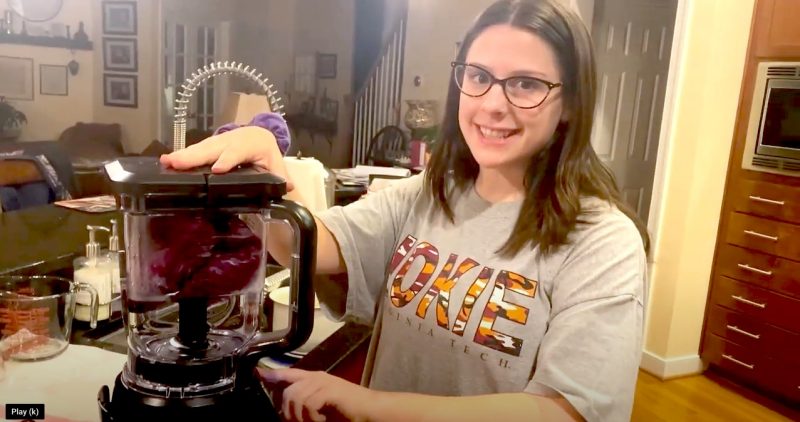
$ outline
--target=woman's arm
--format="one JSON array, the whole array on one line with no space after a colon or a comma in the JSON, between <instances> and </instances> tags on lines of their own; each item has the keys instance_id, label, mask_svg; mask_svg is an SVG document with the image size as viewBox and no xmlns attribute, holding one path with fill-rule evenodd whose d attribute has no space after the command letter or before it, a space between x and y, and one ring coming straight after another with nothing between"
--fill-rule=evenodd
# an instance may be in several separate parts
<instances>
[{"instance_id":1,"label":"woman's arm","mask_svg":"<svg viewBox=\"0 0 800 422\"><path fill-rule=\"evenodd\" d=\"M316 267L315 274L320 275L327 275L338 274L346 272L346 267L339 246L331 232L314 216L317 230ZM289 267L291 261L290 257L293 246L294 238L289 227L282 224L275 223L273 224L268 224L267 239L269 253L278 263L284 267Z\"/></svg>"},{"instance_id":2,"label":"woman's arm","mask_svg":"<svg viewBox=\"0 0 800 422\"><path fill-rule=\"evenodd\" d=\"M527 393L510 393L457 397L446 397L417 394L374 391L323 372L311 372L295 369L271 370L259 369L259 373L269 386L288 386L282 390L277 389L275 394L280 395L280 411L284 419L291 421L317 421L342 418L354 421L446 421L450 420L465 421L525 420L538 421L581 421L583 417L564 399L559 397L553 398Z\"/></svg>"}]
</instances>

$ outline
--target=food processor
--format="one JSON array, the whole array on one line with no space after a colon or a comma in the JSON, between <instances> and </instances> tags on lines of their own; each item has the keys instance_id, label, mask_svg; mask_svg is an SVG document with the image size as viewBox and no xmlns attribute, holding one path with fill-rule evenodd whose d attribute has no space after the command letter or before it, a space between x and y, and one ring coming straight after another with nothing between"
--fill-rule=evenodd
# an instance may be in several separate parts
<instances>
[{"instance_id":1,"label":"food processor","mask_svg":"<svg viewBox=\"0 0 800 422\"><path fill-rule=\"evenodd\" d=\"M98 395L101 419L107 421L187 420L194 418L225 420L279 420L255 373L259 358L295 350L307 340L313 328L314 302L312 279L316 245L316 226L310 212L294 202L282 199L286 191L286 182L277 176L244 166L224 174L213 174L207 166L184 172L166 168L155 157L124 157L104 166L124 216L124 276L122 280L123 319L127 332L128 358L111 391L104 385ZM292 293L288 328L277 331L262 331L268 324L262 310L267 260L268 227L270 232L293 236L289 267Z\"/></svg>"}]
</instances>

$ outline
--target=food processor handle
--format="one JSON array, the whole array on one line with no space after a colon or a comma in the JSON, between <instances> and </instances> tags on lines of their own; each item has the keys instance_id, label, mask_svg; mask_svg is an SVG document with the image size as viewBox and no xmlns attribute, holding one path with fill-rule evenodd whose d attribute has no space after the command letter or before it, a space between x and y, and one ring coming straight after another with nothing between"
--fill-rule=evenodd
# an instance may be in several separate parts
<instances>
[{"instance_id":1,"label":"food processor handle","mask_svg":"<svg viewBox=\"0 0 800 422\"><path fill-rule=\"evenodd\" d=\"M283 332L259 332L244 351L241 357L243 370L252 371L260 358L272 354L281 353L295 349L305 343L313 331L315 299L313 288L313 279L315 271L316 257L317 229L314 218L307 209L292 201L280 199L273 202L268 210L268 219L284 219L289 220L297 231L296 235L295 248L291 255L290 272L290 291L292 296L290 302L290 311L291 315L288 333L280 336Z\"/></svg>"}]
</instances>

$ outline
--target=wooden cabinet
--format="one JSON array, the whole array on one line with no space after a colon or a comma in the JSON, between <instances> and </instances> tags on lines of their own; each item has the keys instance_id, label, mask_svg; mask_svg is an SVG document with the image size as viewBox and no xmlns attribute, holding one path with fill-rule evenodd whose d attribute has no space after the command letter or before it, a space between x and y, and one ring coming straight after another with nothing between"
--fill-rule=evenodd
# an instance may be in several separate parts
<instances>
[{"instance_id":1,"label":"wooden cabinet","mask_svg":"<svg viewBox=\"0 0 800 422\"><path fill-rule=\"evenodd\" d=\"M756 23L768 21L769 25L759 25L754 32L755 50L757 56L775 58L800 56L800 26L798 22L800 18L800 1L794 0L759 0L756 11Z\"/></svg>"},{"instance_id":2,"label":"wooden cabinet","mask_svg":"<svg viewBox=\"0 0 800 422\"><path fill-rule=\"evenodd\" d=\"M800 0L757 0L753 19L742 87L734 130L732 147L708 296L701 347L701 358L711 366L735 380L771 397L787 403L794 409L800 407L800 178L759 172L742 168L742 158L745 153L746 137L758 63L764 61L781 61L800 62Z\"/></svg>"},{"instance_id":3,"label":"wooden cabinet","mask_svg":"<svg viewBox=\"0 0 800 422\"><path fill-rule=\"evenodd\" d=\"M781 399L800 403L800 309L800 205L800 187L743 178L730 183L719 236L706 315L701 355L708 363L737 378Z\"/></svg>"}]
</instances>

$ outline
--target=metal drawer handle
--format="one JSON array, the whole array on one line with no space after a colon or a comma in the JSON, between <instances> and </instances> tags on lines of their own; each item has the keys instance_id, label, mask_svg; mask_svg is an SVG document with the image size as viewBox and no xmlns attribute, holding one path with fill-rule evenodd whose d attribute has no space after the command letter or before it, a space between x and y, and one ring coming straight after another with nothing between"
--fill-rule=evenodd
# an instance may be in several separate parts
<instances>
[{"instance_id":1,"label":"metal drawer handle","mask_svg":"<svg viewBox=\"0 0 800 422\"><path fill-rule=\"evenodd\" d=\"M775 200L764 198L757 196L749 195L749 199L753 201L760 202L773 205L783 206L785 203L784 201Z\"/></svg>"},{"instance_id":2,"label":"metal drawer handle","mask_svg":"<svg viewBox=\"0 0 800 422\"><path fill-rule=\"evenodd\" d=\"M747 264L742 264L740 263L736 265L740 268L740 269L760 274L766 276L770 276L772 275L772 271L764 270L754 267L752 267Z\"/></svg>"},{"instance_id":3,"label":"metal drawer handle","mask_svg":"<svg viewBox=\"0 0 800 422\"><path fill-rule=\"evenodd\" d=\"M754 334L747 331L741 329L736 326L730 325L726 325L726 328L732 331L745 335L754 339L760 339L760 334Z\"/></svg>"},{"instance_id":4,"label":"metal drawer handle","mask_svg":"<svg viewBox=\"0 0 800 422\"><path fill-rule=\"evenodd\" d=\"M778 237L765 234L750 230L744 230L744 233L748 235L756 237L773 241L778 241Z\"/></svg>"},{"instance_id":5,"label":"metal drawer handle","mask_svg":"<svg viewBox=\"0 0 800 422\"><path fill-rule=\"evenodd\" d=\"M753 364L748 364L737 359L729 355L723 354L722 353L722 358L726 359L740 365L749 369L753 369L755 365Z\"/></svg>"},{"instance_id":6,"label":"metal drawer handle","mask_svg":"<svg viewBox=\"0 0 800 422\"><path fill-rule=\"evenodd\" d=\"M765 303L760 303L749 300L740 296L734 295L730 296L735 300L743 303L763 309L767 307Z\"/></svg>"}]
</instances>

